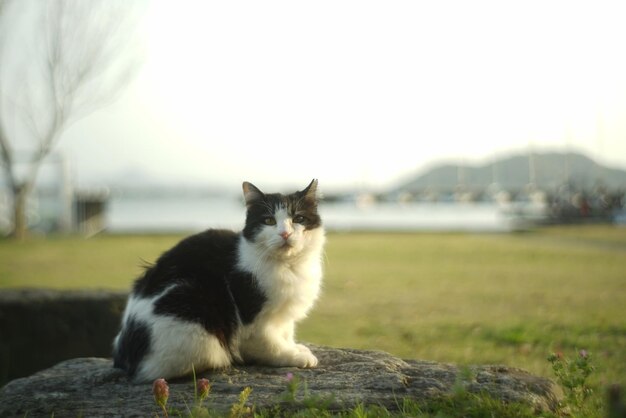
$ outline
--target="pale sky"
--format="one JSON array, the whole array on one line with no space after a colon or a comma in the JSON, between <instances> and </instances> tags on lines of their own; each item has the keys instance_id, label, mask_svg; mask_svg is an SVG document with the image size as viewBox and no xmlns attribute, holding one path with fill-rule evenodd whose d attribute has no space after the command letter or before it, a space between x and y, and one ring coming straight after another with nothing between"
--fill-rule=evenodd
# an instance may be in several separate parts
<instances>
[{"instance_id":1,"label":"pale sky","mask_svg":"<svg viewBox=\"0 0 626 418\"><path fill-rule=\"evenodd\" d=\"M115 104L72 126L64 136L60 148L68 157L80 183L105 184L113 179L134 183L142 176L173 183L183 182L239 188L244 179L261 186L305 184L314 176L325 187L388 187L438 161L480 162L515 152L573 149L614 167L626 167L626 2L529 1L281 1L218 1L152 1L139 29L145 50L144 64L134 83Z\"/></svg>"}]
</instances>

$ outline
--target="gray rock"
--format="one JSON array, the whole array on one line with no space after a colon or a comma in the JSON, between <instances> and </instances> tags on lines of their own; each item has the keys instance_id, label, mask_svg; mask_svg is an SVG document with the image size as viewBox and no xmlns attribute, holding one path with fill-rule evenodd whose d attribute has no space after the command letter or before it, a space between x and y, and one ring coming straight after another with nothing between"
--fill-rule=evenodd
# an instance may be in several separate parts
<instances>
[{"instance_id":1,"label":"gray rock","mask_svg":"<svg viewBox=\"0 0 626 418\"><path fill-rule=\"evenodd\" d=\"M201 373L198 377L207 377L212 385L209 408L225 412L238 400L240 392L246 387L253 388L248 405L254 404L258 408L280 405L285 408L292 408L293 404L284 402L287 384L287 373L294 373L301 381L297 399L303 401L305 385L308 396L325 400L331 409L346 409L360 402L380 405L392 410L398 409L404 398L425 399L438 397L451 392L455 386L462 385L470 392L486 392L499 400L524 402L531 405L538 411L555 410L558 398L555 386L550 380L531 375L521 370L499 366L476 366L463 370L454 365L423 361L402 360L383 352L310 346L320 361L319 368L306 370L255 366L235 367L226 370ZM80 358L66 361L28 377L14 380L0 390L0 417L21 416L86 416L90 417L107 416L154 416L160 412L153 398L151 384L131 384L123 372L112 368L112 360L101 358ZM168 406L185 415L194 406L192 378L169 381L170 395Z\"/></svg>"}]
</instances>

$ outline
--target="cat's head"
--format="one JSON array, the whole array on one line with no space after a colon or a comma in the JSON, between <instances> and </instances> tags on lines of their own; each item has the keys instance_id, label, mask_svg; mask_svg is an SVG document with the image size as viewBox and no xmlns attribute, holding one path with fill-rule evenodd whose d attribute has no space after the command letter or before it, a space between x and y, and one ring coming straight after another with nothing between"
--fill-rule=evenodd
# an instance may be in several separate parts
<instances>
[{"instance_id":1,"label":"cat's head","mask_svg":"<svg viewBox=\"0 0 626 418\"><path fill-rule=\"evenodd\" d=\"M307 249L318 244L323 235L321 219L318 212L317 180L314 179L305 189L286 195L276 193L266 194L249 182L243 182L243 191L247 209L246 221L243 233L244 238L254 244L263 251L265 255L272 257L288 257L300 254Z\"/></svg>"}]
</instances>

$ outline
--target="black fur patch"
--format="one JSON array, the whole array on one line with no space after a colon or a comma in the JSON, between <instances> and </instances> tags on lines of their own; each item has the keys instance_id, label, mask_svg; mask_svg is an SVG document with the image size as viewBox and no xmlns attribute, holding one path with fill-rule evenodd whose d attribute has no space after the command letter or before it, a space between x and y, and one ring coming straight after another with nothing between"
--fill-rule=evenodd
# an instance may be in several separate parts
<instances>
[{"instance_id":1,"label":"black fur patch","mask_svg":"<svg viewBox=\"0 0 626 418\"><path fill-rule=\"evenodd\" d=\"M150 348L150 342L151 336L149 328L141 322L131 317L127 322L121 334L116 348L113 353L114 361L114 367L125 370L131 378L136 374L138 366L144 357L148 352Z\"/></svg>"},{"instance_id":2,"label":"black fur patch","mask_svg":"<svg viewBox=\"0 0 626 418\"><path fill-rule=\"evenodd\" d=\"M183 320L200 324L211 334L217 336L223 346L226 348L237 326L237 311L226 283L223 279L211 281L211 283L203 283L203 286L196 286L189 284L180 284L169 291L162 297L155 302L154 314L172 316Z\"/></svg>"},{"instance_id":3,"label":"black fur patch","mask_svg":"<svg viewBox=\"0 0 626 418\"><path fill-rule=\"evenodd\" d=\"M186 238L161 256L153 266L149 267L141 278L135 282L133 293L141 297L149 297L157 295L173 284L184 282L194 287L210 289L213 283L223 281L232 269L236 262L237 244L239 235L232 231L224 230L209 230Z\"/></svg>"},{"instance_id":4,"label":"black fur patch","mask_svg":"<svg viewBox=\"0 0 626 418\"><path fill-rule=\"evenodd\" d=\"M229 283L232 295L237 306L241 321L245 325L250 324L262 309L267 299L263 293L259 288L253 275L248 273L238 272L231 276Z\"/></svg>"},{"instance_id":5,"label":"black fur patch","mask_svg":"<svg viewBox=\"0 0 626 418\"><path fill-rule=\"evenodd\" d=\"M152 297L161 293L171 285L175 286L154 303L154 313L158 315L170 316L199 324L211 334L217 337L221 344L227 349L240 320L245 324L252 322L265 303L266 297L257 286L254 276L237 269L237 247L240 235L234 232L225 230L209 230L185 239L161 256L153 266L148 266L143 276L135 282L133 291L136 296L144 298ZM135 371L143 356L133 355L134 343L139 342L135 337L120 342L117 355L122 369ZM135 322L125 327L123 335L129 332L134 333Z\"/></svg>"}]
</instances>

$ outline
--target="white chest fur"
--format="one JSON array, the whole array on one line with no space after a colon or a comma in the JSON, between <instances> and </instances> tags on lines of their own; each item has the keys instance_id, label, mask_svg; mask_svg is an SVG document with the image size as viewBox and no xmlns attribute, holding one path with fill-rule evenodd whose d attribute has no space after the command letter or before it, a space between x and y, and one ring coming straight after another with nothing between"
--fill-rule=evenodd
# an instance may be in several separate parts
<instances>
[{"instance_id":1,"label":"white chest fur","mask_svg":"<svg viewBox=\"0 0 626 418\"><path fill-rule=\"evenodd\" d=\"M263 248L242 238L239 247L239 268L254 274L262 291L267 299L262 309L252 323L241 328L238 334L238 350L244 361L254 361L279 366L316 367L317 359L308 348L294 341L295 323L306 316L319 295L322 273L321 255L325 238L323 230L319 228L309 233L303 252L277 257L263 257Z\"/></svg>"},{"instance_id":2,"label":"white chest fur","mask_svg":"<svg viewBox=\"0 0 626 418\"><path fill-rule=\"evenodd\" d=\"M260 314L267 320L286 321L297 321L304 318L318 297L320 289L322 274L322 265L321 260L324 235L320 227L319 231L311 231L310 241L301 253L286 255L282 257L264 257L264 250L242 238L239 245L239 259L238 266L243 270L254 274L260 287L267 299L264 307Z\"/></svg>"}]
</instances>

